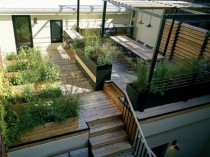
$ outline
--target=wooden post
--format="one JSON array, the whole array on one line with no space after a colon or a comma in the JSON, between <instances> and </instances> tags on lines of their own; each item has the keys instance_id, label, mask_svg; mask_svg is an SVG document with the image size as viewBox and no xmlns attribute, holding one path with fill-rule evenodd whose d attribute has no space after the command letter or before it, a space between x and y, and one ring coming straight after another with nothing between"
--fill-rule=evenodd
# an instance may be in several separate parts
<instances>
[{"instance_id":1,"label":"wooden post","mask_svg":"<svg viewBox=\"0 0 210 157\"><path fill-rule=\"evenodd\" d=\"M79 32L79 19L80 15L79 17L80 11L80 0L77 0L77 32Z\"/></svg>"},{"instance_id":2,"label":"wooden post","mask_svg":"<svg viewBox=\"0 0 210 157\"><path fill-rule=\"evenodd\" d=\"M105 23L106 13L107 3L108 2L104 1L103 10L102 20L102 24L101 37L105 36L104 35Z\"/></svg>"},{"instance_id":3,"label":"wooden post","mask_svg":"<svg viewBox=\"0 0 210 157\"><path fill-rule=\"evenodd\" d=\"M164 14L161 19L161 25L159 29L157 41L156 39L156 46L155 44L154 52L150 68L148 83L148 88L150 88L150 87L152 80L153 75L155 66L156 64L158 54L161 41L163 32L165 25L166 19Z\"/></svg>"}]
</instances>

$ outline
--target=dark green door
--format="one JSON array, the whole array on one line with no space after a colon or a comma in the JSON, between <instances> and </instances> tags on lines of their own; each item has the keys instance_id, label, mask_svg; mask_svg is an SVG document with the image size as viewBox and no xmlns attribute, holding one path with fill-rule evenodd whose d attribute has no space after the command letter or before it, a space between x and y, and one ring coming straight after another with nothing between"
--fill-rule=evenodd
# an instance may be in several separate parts
<instances>
[{"instance_id":1,"label":"dark green door","mask_svg":"<svg viewBox=\"0 0 210 157\"><path fill-rule=\"evenodd\" d=\"M51 43L60 42L64 41L62 40L63 38L62 31L63 33L63 27L62 20L50 20L50 24L51 36Z\"/></svg>"},{"instance_id":2,"label":"dark green door","mask_svg":"<svg viewBox=\"0 0 210 157\"><path fill-rule=\"evenodd\" d=\"M16 15L12 16L14 32L16 44L17 51L21 46L28 47L33 47L32 35L31 26L31 21L30 16L26 15Z\"/></svg>"}]
</instances>

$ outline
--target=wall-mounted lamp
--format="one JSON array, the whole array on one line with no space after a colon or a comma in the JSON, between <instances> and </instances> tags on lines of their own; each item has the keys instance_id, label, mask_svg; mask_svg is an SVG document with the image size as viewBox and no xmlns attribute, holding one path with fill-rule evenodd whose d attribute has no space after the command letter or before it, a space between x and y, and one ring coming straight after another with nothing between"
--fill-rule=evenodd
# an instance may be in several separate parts
<instances>
[{"instance_id":1,"label":"wall-mounted lamp","mask_svg":"<svg viewBox=\"0 0 210 157\"><path fill-rule=\"evenodd\" d=\"M150 21L148 25L145 25L149 28L152 27L151 22L152 17L151 15Z\"/></svg>"},{"instance_id":2,"label":"wall-mounted lamp","mask_svg":"<svg viewBox=\"0 0 210 157\"><path fill-rule=\"evenodd\" d=\"M177 140L174 140L172 143L172 145L175 150L179 150L180 149L178 145L177 144Z\"/></svg>"},{"instance_id":3,"label":"wall-mounted lamp","mask_svg":"<svg viewBox=\"0 0 210 157\"><path fill-rule=\"evenodd\" d=\"M34 18L33 21L34 24L37 24L37 18Z\"/></svg>"},{"instance_id":4,"label":"wall-mounted lamp","mask_svg":"<svg viewBox=\"0 0 210 157\"><path fill-rule=\"evenodd\" d=\"M140 24L144 24L142 20L143 18L143 12L140 20L138 23Z\"/></svg>"},{"instance_id":5,"label":"wall-mounted lamp","mask_svg":"<svg viewBox=\"0 0 210 157\"><path fill-rule=\"evenodd\" d=\"M149 27L148 28L152 27L151 23L152 17L152 15L151 15L149 24L145 26ZM152 12L153 14L153 9Z\"/></svg>"}]
</instances>

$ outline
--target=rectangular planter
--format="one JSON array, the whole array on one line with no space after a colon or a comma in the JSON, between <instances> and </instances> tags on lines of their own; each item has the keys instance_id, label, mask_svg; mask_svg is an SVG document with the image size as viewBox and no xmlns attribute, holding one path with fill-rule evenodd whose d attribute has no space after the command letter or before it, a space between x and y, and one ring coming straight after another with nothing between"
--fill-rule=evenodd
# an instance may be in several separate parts
<instances>
[{"instance_id":1,"label":"rectangular planter","mask_svg":"<svg viewBox=\"0 0 210 157\"><path fill-rule=\"evenodd\" d=\"M46 124L42 126L38 126L31 130L24 133L19 141L15 141L12 146L18 145L30 142L37 141L43 139L48 138L59 135L75 131L78 127L78 117L73 117L75 118L70 118L66 120L67 121L61 123L57 122L53 122L47 123Z\"/></svg>"},{"instance_id":2,"label":"rectangular planter","mask_svg":"<svg viewBox=\"0 0 210 157\"><path fill-rule=\"evenodd\" d=\"M96 90L102 90L103 88L103 84L105 80L109 80L111 79L112 65L113 64L97 65L91 60L84 55L83 54L81 51L82 50L77 50L75 54L75 56L77 64L83 73L90 78L91 78L91 83L95 91Z\"/></svg>"},{"instance_id":3,"label":"rectangular planter","mask_svg":"<svg viewBox=\"0 0 210 157\"><path fill-rule=\"evenodd\" d=\"M163 105L180 101L187 101L187 100L192 98L197 97L204 95L209 94L210 92L208 89L210 88L210 84L208 83L190 86L182 87L177 88L166 91L164 95L163 96L158 93L153 93L149 91L144 93L141 93L134 89L131 83L128 83L126 87L126 91L129 97L131 102L134 109L134 110L143 111L148 108L159 106Z\"/></svg>"},{"instance_id":4,"label":"rectangular planter","mask_svg":"<svg viewBox=\"0 0 210 157\"><path fill-rule=\"evenodd\" d=\"M20 85L11 86L12 90L12 94L14 95L18 95L22 93L21 92L25 89L24 88L28 87L32 89L32 90L39 91L46 89L46 87L58 87L60 85L61 81L57 81L53 82L39 82L26 84Z\"/></svg>"}]
</instances>

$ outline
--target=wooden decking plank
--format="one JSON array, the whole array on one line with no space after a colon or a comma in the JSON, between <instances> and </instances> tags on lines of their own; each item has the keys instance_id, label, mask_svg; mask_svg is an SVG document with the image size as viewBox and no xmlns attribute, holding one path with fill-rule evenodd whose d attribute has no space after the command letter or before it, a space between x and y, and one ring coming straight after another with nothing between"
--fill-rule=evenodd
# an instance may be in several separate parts
<instances>
[{"instance_id":1,"label":"wooden decking plank","mask_svg":"<svg viewBox=\"0 0 210 157\"><path fill-rule=\"evenodd\" d=\"M97 149L93 150L94 157L98 157L107 156L114 154L116 154L123 151L129 151L131 150L131 146L128 142L124 141L122 142L121 142L111 145L106 146L108 147L104 147Z\"/></svg>"},{"instance_id":2,"label":"wooden decking plank","mask_svg":"<svg viewBox=\"0 0 210 157\"><path fill-rule=\"evenodd\" d=\"M91 144L92 148L93 148L106 145L117 141L117 142L126 140L128 137L126 133L124 132L126 131L121 130L119 131L115 131L101 135L94 137L90 138L89 140Z\"/></svg>"}]
</instances>

